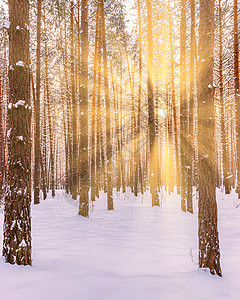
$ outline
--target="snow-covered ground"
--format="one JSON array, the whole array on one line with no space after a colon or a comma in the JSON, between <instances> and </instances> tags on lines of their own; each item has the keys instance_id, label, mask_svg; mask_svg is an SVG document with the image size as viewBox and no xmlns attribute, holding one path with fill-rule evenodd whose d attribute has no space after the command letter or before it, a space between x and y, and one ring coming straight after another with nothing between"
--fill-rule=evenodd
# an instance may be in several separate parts
<instances>
[{"instance_id":1,"label":"snow-covered ground","mask_svg":"<svg viewBox=\"0 0 240 300\"><path fill-rule=\"evenodd\" d=\"M115 211L106 211L106 200L104 194L95 203L88 220L77 215L77 203L62 191L58 191L55 199L50 198L32 207L32 221L33 267L26 267L6 264L2 259L0 263L0 299L13 300L63 300L77 299L84 300L150 300L209 299L213 300L224 299L240 299L240 207L236 207L238 202L236 194L224 196L218 190L218 199L221 257L223 277L211 276L208 271L198 270L197 261L197 219L196 208L194 214L180 212L180 201L178 196L164 194L162 201L162 207L151 207L151 203L147 197L135 199L129 195L117 195L114 200ZM0 215L1 229L0 235L2 238L2 230L3 214Z\"/></svg>"}]
</instances>

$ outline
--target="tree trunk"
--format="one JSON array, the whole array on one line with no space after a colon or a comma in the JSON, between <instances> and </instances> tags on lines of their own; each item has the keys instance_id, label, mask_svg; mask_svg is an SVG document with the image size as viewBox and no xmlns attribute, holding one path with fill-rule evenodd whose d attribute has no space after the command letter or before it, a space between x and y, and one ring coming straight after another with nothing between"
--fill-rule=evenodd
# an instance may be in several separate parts
<instances>
[{"instance_id":1,"label":"tree trunk","mask_svg":"<svg viewBox=\"0 0 240 300\"><path fill-rule=\"evenodd\" d=\"M10 96L8 108L9 127L8 134L8 164L7 179L8 183L5 201L4 230L3 255L6 261L12 264L16 263L20 265L31 265L31 219L30 215L31 195L31 121L30 86L29 46L29 1L25 0L20 1L12 0L8 0L10 29L8 29L9 35L9 72ZM17 25L21 28L21 32L17 29Z\"/></svg>"},{"instance_id":2,"label":"tree trunk","mask_svg":"<svg viewBox=\"0 0 240 300\"><path fill-rule=\"evenodd\" d=\"M4 136L3 119L3 92L2 94L3 78L1 70L0 72L0 202L3 195L4 186L4 182L5 164L5 158L4 160L5 154L5 140Z\"/></svg>"},{"instance_id":3,"label":"tree trunk","mask_svg":"<svg viewBox=\"0 0 240 300\"><path fill-rule=\"evenodd\" d=\"M40 135L40 79L41 81L40 74L40 58L41 36L41 4L42 6L41 0L37 0L37 40L36 61L36 98L34 110L35 112L35 129L34 150L35 157L34 174L34 204L38 204L40 201L40 162L41 156Z\"/></svg>"},{"instance_id":4,"label":"tree trunk","mask_svg":"<svg viewBox=\"0 0 240 300\"><path fill-rule=\"evenodd\" d=\"M225 192L226 194L230 194L231 188L229 178L230 180L230 177L228 171L227 151L226 146L226 133L225 129L224 112L224 108L223 87L223 57L222 50L223 52L222 33L222 13L221 0L219 0L219 87L220 95L221 115L221 129L222 149L222 155L223 175L223 185L225 188Z\"/></svg>"},{"instance_id":5,"label":"tree trunk","mask_svg":"<svg viewBox=\"0 0 240 300\"><path fill-rule=\"evenodd\" d=\"M186 0L181 0L181 12L180 35L180 146L181 156L180 154L181 162L181 207L182 211L186 211L187 194L188 188L187 190L188 165L187 161L188 139L187 135L188 135L187 103L186 84Z\"/></svg>"},{"instance_id":6,"label":"tree trunk","mask_svg":"<svg viewBox=\"0 0 240 300\"><path fill-rule=\"evenodd\" d=\"M199 207L198 216L199 258L199 268L209 268L212 274L222 275L220 265L220 255L218 231L217 211L216 192L216 167L214 128L215 124L214 115L214 96L213 77L214 57L213 53L214 47L214 0L200 0L199 42L198 80L198 138L199 160Z\"/></svg>"},{"instance_id":7,"label":"tree trunk","mask_svg":"<svg viewBox=\"0 0 240 300\"><path fill-rule=\"evenodd\" d=\"M99 33L100 21L100 6L98 2L97 7L96 19L95 38L94 60L93 76L93 80L92 101L92 127L91 148L91 201L95 201L96 191L96 140L95 142L96 136L96 99L97 77L98 58L99 46L99 37L100 31Z\"/></svg>"},{"instance_id":8,"label":"tree trunk","mask_svg":"<svg viewBox=\"0 0 240 300\"><path fill-rule=\"evenodd\" d=\"M113 210L113 205L112 184L112 152L111 129L110 108L109 86L108 79L107 54L106 43L105 23L104 6L104 1L100 0L101 10L101 22L103 50L103 58L104 80L104 92L105 96L106 114L106 130L107 160L107 175L107 202L108 210Z\"/></svg>"},{"instance_id":9,"label":"tree trunk","mask_svg":"<svg viewBox=\"0 0 240 300\"><path fill-rule=\"evenodd\" d=\"M193 119L194 121L194 103L195 95L194 97L195 81L195 52L196 48L195 25L195 0L190 0L191 22L190 45L190 68L189 72L190 76L189 81L190 81L189 86L189 115L188 134L189 138L188 149L188 162L189 167L188 178L187 189L188 187L187 196L187 211L191 213L193 213L192 191L193 183L193 166L194 154L193 150L194 144L194 139L193 134L194 124Z\"/></svg>"},{"instance_id":10,"label":"tree trunk","mask_svg":"<svg viewBox=\"0 0 240 300\"><path fill-rule=\"evenodd\" d=\"M240 105L239 84L239 40L238 19L238 1L234 0L234 90L235 94L236 112L236 116L240 116ZM237 134L237 189L238 197L240 200L240 118L238 117L237 118L236 124Z\"/></svg>"},{"instance_id":11,"label":"tree trunk","mask_svg":"<svg viewBox=\"0 0 240 300\"><path fill-rule=\"evenodd\" d=\"M153 44L152 21L152 4L151 0L146 0L147 10L147 29L148 51L148 80L147 84L148 92L148 122L149 130L150 152L150 189L152 196L152 206L159 206L159 202L157 186L157 174L158 170L157 157L158 153L157 152L157 142L155 129L155 120L153 90Z\"/></svg>"},{"instance_id":12,"label":"tree trunk","mask_svg":"<svg viewBox=\"0 0 240 300\"><path fill-rule=\"evenodd\" d=\"M45 78L46 78L45 82L46 86L47 114L48 122L49 133L50 153L50 163L51 179L51 183L52 197L55 197L55 177L54 162L53 143L53 139L52 120L50 103L49 84L48 65L48 55L47 42L45 42ZM45 14L44 15L44 34L46 34Z\"/></svg>"},{"instance_id":13,"label":"tree trunk","mask_svg":"<svg viewBox=\"0 0 240 300\"><path fill-rule=\"evenodd\" d=\"M86 217L88 217L89 211L89 201L88 197L89 185L89 175L88 152L88 54L89 50L88 33L88 0L81 0L81 7L82 11L81 16L81 79L80 102L80 145L81 149L80 154L80 192L79 215Z\"/></svg>"},{"instance_id":14,"label":"tree trunk","mask_svg":"<svg viewBox=\"0 0 240 300\"><path fill-rule=\"evenodd\" d=\"M71 43L70 48L71 46L71 85L72 107L72 143L73 147L72 154L72 199L77 200L78 183L77 168L77 113L76 92L75 88L76 84L75 79L74 58L74 27L73 29L74 23L74 4L72 0L70 3L70 12L71 10L70 19Z\"/></svg>"},{"instance_id":15,"label":"tree trunk","mask_svg":"<svg viewBox=\"0 0 240 300\"><path fill-rule=\"evenodd\" d=\"M175 147L176 159L176 179L177 191L179 194L180 190L180 175L179 154L179 149L178 136L177 115L176 105L175 92L174 68L174 53L173 46L172 27L171 10L170 5L170 1L168 0L168 11L169 27L169 31L170 37L169 35L170 43L170 58L171 78L171 96L172 108L173 114L170 114L170 116L173 115L174 138ZM172 168L173 167L169 166L170 172L172 172ZM169 145L170 147L170 143L169 141Z\"/></svg>"}]
</instances>

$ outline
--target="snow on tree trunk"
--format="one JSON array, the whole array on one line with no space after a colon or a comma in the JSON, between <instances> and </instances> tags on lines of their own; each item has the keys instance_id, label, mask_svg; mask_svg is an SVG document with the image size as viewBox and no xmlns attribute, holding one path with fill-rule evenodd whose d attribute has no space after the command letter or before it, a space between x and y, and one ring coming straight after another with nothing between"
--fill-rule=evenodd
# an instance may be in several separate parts
<instances>
[{"instance_id":1,"label":"snow on tree trunk","mask_svg":"<svg viewBox=\"0 0 240 300\"><path fill-rule=\"evenodd\" d=\"M214 0L200 0L199 42L198 80L198 138L199 160L199 202L198 223L199 251L199 268L209 268L211 273L221 276L219 240L218 233L217 206L216 197L216 161L215 148L214 129L215 125L214 114L214 97L213 76L214 58L213 54L214 42Z\"/></svg>"},{"instance_id":2,"label":"snow on tree trunk","mask_svg":"<svg viewBox=\"0 0 240 300\"><path fill-rule=\"evenodd\" d=\"M88 40L88 0L81 0L82 9L81 22L81 79L80 102L80 157L80 194L79 215L86 217L88 217L89 211L89 201L88 197L89 185L89 166L88 161L89 157L88 150L88 53L89 49Z\"/></svg>"},{"instance_id":3,"label":"snow on tree trunk","mask_svg":"<svg viewBox=\"0 0 240 300\"><path fill-rule=\"evenodd\" d=\"M7 182L7 188L5 200L4 231L3 252L6 261L12 264L16 263L20 265L31 265L31 219L30 215L31 193L31 117L30 94L30 79L29 56L29 1L25 0L18 1L14 0L8 1L9 9L9 18L10 26L8 30L9 36L9 72L10 96L8 110L8 159ZM17 31L18 26L22 29Z\"/></svg>"}]
</instances>

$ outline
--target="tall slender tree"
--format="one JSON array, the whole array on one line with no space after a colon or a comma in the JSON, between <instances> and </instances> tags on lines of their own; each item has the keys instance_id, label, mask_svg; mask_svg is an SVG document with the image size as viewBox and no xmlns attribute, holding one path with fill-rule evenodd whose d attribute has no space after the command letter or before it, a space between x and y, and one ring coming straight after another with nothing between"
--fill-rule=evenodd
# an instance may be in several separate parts
<instances>
[{"instance_id":1,"label":"tall slender tree","mask_svg":"<svg viewBox=\"0 0 240 300\"><path fill-rule=\"evenodd\" d=\"M194 126L194 117L195 95L195 66L196 46L195 23L195 0L190 0L190 16L191 22L190 31L191 29L190 36L190 54L189 77L189 103L188 136L189 141L188 146L188 152L187 154L189 167L188 178L187 189L188 187L187 198L187 211L193 213L192 189L193 187L193 170L194 150L193 152L194 146L194 130L193 132Z\"/></svg>"},{"instance_id":2,"label":"tall slender tree","mask_svg":"<svg viewBox=\"0 0 240 300\"><path fill-rule=\"evenodd\" d=\"M187 141L188 130L187 107L186 79L186 0L181 0L181 11L180 34L180 142L181 156L180 154L181 160L181 209L186 212L187 192L188 191L187 187L188 179L187 181L188 172L189 168L187 160L187 148L188 139Z\"/></svg>"},{"instance_id":3,"label":"tall slender tree","mask_svg":"<svg viewBox=\"0 0 240 300\"><path fill-rule=\"evenodd\" d=\"M220 254L218 230L216 191L216 161L214 139L214 129L215 125L214 112L214 96L213 77L214 57L213 53L214 47L214 0L200 0L199 40L198 82L198 138L199 160L199 195L198 226L199 248L199 268L209 268L212 274L222 275L220 264Z\"/></svg>"},{"instance_id":4,"label":"tall slender tree","mask_svg":"<svg viewBox=\"0 0 240 300\"><path fill-rule=\"evenodd\" d=\"M9 63L10 65L8 74L10 87L8 111L9 124L8 137L8 159L7 182L7 190L5 200L4 230L3 255L6 261L12 264L16 263L20 265L31 265L31 219L30 215L31 193L31 116L30 93L29 38L29 0L18 1L14 0L8 0L10 26L8 30L9 36Z\"/></svg>"},{"instance_id":5,"label":"tall slender tree","mask_svg":"<svg viewBox=\"0 0 240 300\"><path fill-rule=\"evenodd\" d=\"M153 91L153 48L152 15L152 4L151 0L146 0L147 10L147 29L148 51L148 71L147 69L148 75L147 83L148 91L148 122L149 130L150 152L150 188L152 195L152 206L159 206L159 202L157 186L157 174L158 170L157 157L156 136L154 104Z\"/></svg>"},{"instance_id":6,"label":"tall slender tree","mask_svg":"<svg viewBox=\"0 0 240 300\"><path fill-rule=\"evenodd\" d=\"M238 0L234 0L234 92L235 96L236 110L237 116L239 116L240 114L240 100L239 89L240 85L239 78L239 39L238 18ZM237 150L237 189L238 197L240 200L240 118L238 117L237 120Z\"/></svg>"},{"instance_id":7,"label":"tall slender tree","mask_svg":"<svg viewBox=\"0 0 240 300\"><path fill-rule=\"evenodd\" d=\"M41 36L41 4L42 6L41 0L37 0L37 41L36 62L36 98L34 110L35 114L35 128L34 149L35 156L34 175L34 203L37 204L40 202L40 165L41 157L40 136L40 83L41 85L40 78L41 80L40 73L40 62L41 56L40 58Z\"/></svg>"},{"instance_id":8,"label":"tall slender tree","mask_svg":"<svg viewBox=\"0 0 240 300\"><path fill-rule=\"evenodd\" d=\"M81 3L81 66L80 64L81 72L81 76L80 105L80 145L81 149L80 154L80 192L79 215L86 217L88 217L89 211L89 199L88 195L89 187L89 166L88 162L89 158L88 147L88 54L89 50L88 31L88 0L82 0Z\"/></svg>"},{"instance_id":9,"label":"tall slender tree","mask_svg":"<svg viewBox=\"0 0 240 300\"><path fill-rule=\"evenodd\" d=\"M107 150L106 148L107 156L107 204L108 210L113 210L113 205L112 184L112 153L111 128L110 107L110 101L109 88L108 75L107 56L106 39L106 35L104 6L104 1L100 0L101 14L101 21L102 37L103 57L103 61L104 83L104 92L105 96L106 114L106 144Z\"/></svg>"},{"instance_id":10,"label":"tall slender tree","mask_svg":"<svg viewBox=\"0 0 240 300\"><path fill-rule=\"evenodd\" d=\"M70 16L70 20L71 42L71 85L72 107L72 143L73 147L72 154L73 152L72 163L72 199L77 200L78 183L77 168L77 109L76 92L75 67L74 63L75 59L74 54L74 3L72 0L70 3L70 9L71 11Z\"/></svg>"}]
</instances>

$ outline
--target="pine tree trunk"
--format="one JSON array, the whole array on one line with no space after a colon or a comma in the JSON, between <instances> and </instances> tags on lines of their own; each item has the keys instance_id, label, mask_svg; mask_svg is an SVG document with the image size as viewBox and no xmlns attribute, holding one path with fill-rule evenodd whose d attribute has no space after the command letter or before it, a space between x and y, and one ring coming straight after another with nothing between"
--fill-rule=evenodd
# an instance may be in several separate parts
<instances>
[{"instance_id":1,"label":"pine tree trunk","mask_svg":"<svg viewBox=\"0 0 240 300\"><path fill-rule=\"evenodd\" d=\"M81 0L81 7L82 11L81 16L81 79L80 102L80 158L80 192L79 215L86 217L88 217L89 211L89 201L88 197L89 185L90 185L89 180L88 147L88 54L89 50L88 33L88 0Z\"/></svg>"},{"instance_id":2,"label":"pine tree trunk","mask_svg":"<svg viewBox=\"0 0 240 300\"><path fill-rule=\"evenodd\" d=\"M141 11L140 0L137 1L138 13L138 19L139 39L139 64L138 93L138 105L137 126L136 134L137 138L137 152L136 165L136 169L138 172L138 177L140 188L141 193L143 194L143 179L141 163L141 142L140 142L142 138L141 135L141 105L142 85L142 34L141 15Z\"/></svg>"},{"instance_id":3,"label":"pine tree trunk","mask_svg":"<svg viewBox=\"0 0 240 300\"><path fill-rule=\"evenodd\" d=\"M50 161L51 179L51 183L52 197L55 197L55 179L54 160L53 143L53 139L52 120L50 103L49 84L48 62L48 55L47 42L45 42L45 73L46 81L45 79L46 87L46 97L48 125L49 131L50 154L50 158L49 156ZM44 34L46 34L45 14L44 15Z\"/></svg>"},{"instance_id":4,"label":"pine tree trunk","mask_svg":"<svg viewBox=\"0 0 240 300\"><path fill-rule=\"evenodd\" d=\"M96 140L95 142L96 136L96 99L97 77L98 58L99 46L99 37L100 31L99 33L100 17L100 6L98 2L97 7L96 19L95 38L94 60L93 76L93 80L92 101L92 127L91 148L91 201L95 201L96 191Z\"/></svg>"},{"instance_id":5,"label":"pine tree trunk","mask_svg":"<svg viewBox=\"0 0 240 300\"><path fill-rule=\"evenodd\" d=\"M30 86L29 46L29 1L25 0L20 1L12 0L8 0L10 29L8 29L9 37L9 81L10 87L8 111L9 130L8 131L8 153L7 190L5 200L4 229L3 255L6 261L12 264L16 263L20 265L31 265L31 219L30 215L31 195L31 121ZM21 32L17 29L17 25L21 28Z\"/></svg>"},{"instance_id":6,"label":"pine tree trunk","mask_svg":"<svg viewBox=\"0 0 240 300\"><path fill-rule=\"evenodd\" d=\"M240 200L240 117L239 119L240 114L240 110L239 79L239 40L238 19L238 1L234 0L234 90L235 94L236 112L237 116L238 116L236 121L237 137L237 189L238 197Z\"/></svg>"},{"instance_id":7,"label":"pine tree trunk","mask_svg":"<svg viewBox=\"0 0 240 300\"><path fill-rule=\"evenodd\" d=\"M72 144L73 148L72 153L72 199L77 200L78 183L77 168L77 112L76 93L76 89L75 91L76 83L75 79L74 56L74 27L73 29L74 23L74 4L72 0L70 3L70 12L71 10L70 18L71 46L71 85L72 107Z\"/></svg>"},{"instance_id":8,"label":"pine tree trunk","mask_svg":"<svg viewBox=\"0 0 240 300\"><path fill-rule=\"evenodd\" d=\"M5 166L5 162L4 158L5 154L5 142L3 124L3 92L2 94L3 78L1 70L0 73L0 202L2 197L4 188L4 180Z\"/></svg>"},{"instance_id":9,"label":"pine tree trunk","mask_svg":"<svg viewBox=\"0 0 240 300\"><path fill-rule=\"evenodd\" d=\"M40 201L40 160L41 156L40 135L40 79L41 81L40 74L40 58L41 36L41 4L42 6L41 0L37 0L37 41L36 62L36 98L34 110L35 110L35 129L34 150L35 157L34 174L34 204L38 204Z\"/></svg>"},{"instance_id":10,"label":"pine tree trunk","mask_svg":"<svg viewBox=\"0 0 240 300\"><path fill-rule=\"evenodd\" d=\"M191 213L193 213L192 189L193 187L193 166L194 154L193 150L194 144L193 132L194 124L193 119L194 121L194 103L195 95L194 97L195 81L195 51L196 47L195 26L195 0L190 0L191 22L190 45L190 68L189 72L190 76L189 81L190 81L189 86L189 115L188 134L189 138L188 149L188 163L189 167L188 178L187 189L188 187L187 196L187 211Z\"/></svg>"},{"instance_id":11,"label":"pine tree trunk","mask_svg":"<svg viewBox=\"0 0 240 300\"><path fill-rule=\"evenodd\" d=\"M170 53L170 58L171 78L171 87L172 85L171 93L172 109L173 113L169 115L173 115L174 138L175 147L176 159L176 179L177 191L179 194L180 190L180 174L179 153L178 133L177 118L176 102L175 95L175 90L174 69L174 53L173 46L172 27L171 10L170 5L170 1L168 0L168 13L169 25ZM171 173L172 171L172 167L170 166L169 168ZM170 143L169 141L169 145L170 147Z\"/></svg>"},{"instance_id":12,"label":"pine tree trunk","mask_svg":"<svg viewBox=\"0 0 240 300\"><path fill-rule=\"evenodd\" d=\"M229 180L230 178L228 171L227 151L226 146L226 133L225 129L224 112L224 108L223 87L223 54L222 29L222 21L223 23L222 17L222 13L221 0L219 0L219 87L220 95L221 115L221 128L222 148L222 155L223 175L223 185L225 188L225 192L226 194L230 194L231 189Z\"/></svg>"},{"instance_id":13,"label":"pine tree trunk","mask_svg":"<svg viewBox=\"0 0 240 300\"><path fill-rule=\"evenodd\" d=\"M100 47L101 43L101 38L99 34L99 44L98 51L97 68L98 66L97 74L98 78L97 79L97 114L96 118L97 132L97 140L96 161L96 173L97 181L96 196L99 197L99 192L102 187L101 184L101 169L102 169L104 174L105 170L105 169L101 167L102 144L101 141L102 141L101 136L102 136L101 123L101 51ZM101 35L101 30L100 25L102 24L99 24L99 32ZM99 9L99 15L100 13L100 7Z\"/></svg>"},{"instance_id":14,"label":"pine tree trunk","mask_svg":"<svg viewBox=\"0 0 240 300\"><path fill-rule=\"evenodd\" d=\"M123 108L124 110L123 103L123 86L122 88L123 82L123 68L122 55L121 53L120 78L120 129L121 127L120 138L121 142L120 143L121 161L121 166L122 192L124 193L126 192L126 188L125 171L124 161L123 152L123 140L124 136L123 135L124 131L123 126Z\"/></svg>"},{"instance_id":15,"label":"pine tree trunk","mask_svg":"<svg viewBox=\"0 0 240 300\"><path fill-rule=\"evenodd\" d=\"M106 161L107 176L106 180L107 184L107 204L108 210L113 210L113 205L112 184L112 151L111 130L110 105L109 89L108 76L107 57L106 40L105 25L104 4L103 0L100 0L101 10L102 39L103 49L103 58L104 80L104 92L105 96L106 114L106 139L107 149L106 153L107 157L106 156L107 162Z\"/></svg>"},{"instance_id":16,"label":"pine tree trunk","mask_svg":"<svg viewBox=\"0 0 240 300\"><path fill-rule=\"evenodd\" d=\"M148 80L147 84L148 92L148 122L149 130L150 152L150 189L152 196L152 206L159 206L159 202L157 186L157 156L158 154L156 145L157 141L156 136L155 120L153 90L153 44L152 21L152 4L151 0L146 0L147 10L147 29L148 51Z\"/></svg>"},{"instance_id":17,"label":"pine tree trunk","mask_svg":"<svg viewBox=\"0 0 240 300\"><path fill-rule=\"evenodd\" d=\"M180 35L180 146L181 156L180 154L181 162L181 207L182 211L186 211L187 194L188 188L187 190L188 165L187 161L188 139L187 137L188 133L187 104L186 83L186 0L181 0L181 12Z\"/></svg>"},{"instance_id":18,"label":"pine tree trunk","mask_svg":"<svg viewBox=\"0 0 240 300\"><path fill-rule=\"evenodd\" d=\"M215 120L214 115L214 96L213 77L214 57L213 53L214 47L214 0L200 0L199 42L198 80L198 138L199 160L199 204L198 218L199 256L199 268L209 268L211 273L221 276L219 240L218 233L217 207L216 196L216 161L214 135Z\"/></svg>"}]
</instances>

